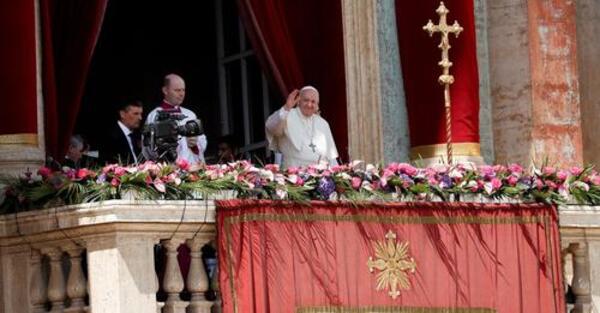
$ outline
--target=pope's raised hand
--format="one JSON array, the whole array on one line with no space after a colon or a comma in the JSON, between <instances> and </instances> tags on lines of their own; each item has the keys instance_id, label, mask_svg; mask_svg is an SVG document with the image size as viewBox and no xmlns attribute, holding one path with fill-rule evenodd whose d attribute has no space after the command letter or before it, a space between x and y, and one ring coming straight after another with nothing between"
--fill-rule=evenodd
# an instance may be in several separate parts
<instances>
[{"instance_id":1,"label":"pope's raised hand","mask_svg":"<svg viewBox=\"0 0 600 313\"><path fill-rule=\"evenodd\" d=\"M285 104L284 107L285 110L288 111L295 107L299 100L299 91L298 89L294 89L288 96Z\"/></svg>"}]
</instances>

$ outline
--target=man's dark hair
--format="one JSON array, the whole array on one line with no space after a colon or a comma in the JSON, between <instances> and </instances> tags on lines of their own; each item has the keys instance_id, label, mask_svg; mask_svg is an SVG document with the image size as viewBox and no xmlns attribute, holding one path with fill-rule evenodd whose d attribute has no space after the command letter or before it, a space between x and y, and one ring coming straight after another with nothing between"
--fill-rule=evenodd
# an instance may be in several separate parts
<instances>
[{"instance_id":1,"label":"man's dark hair","mask_svg":"<svg viewBox=\"0 0 600 313\"><path fill-rule=\"evenodd\" d=\"M229 134L227 135L221 136L218 141L218 144L224 143L226 144L235 152L237 148L237 143L233 134Z\"/></svg>"},{"instance_id":2,"label":"man's dark hair","mask_svg":"<svg viewBox=\"0 0 600 313\"><path fill-rule=\"evenodd\" d=\"M139 107L143 108L143 104L141 101L137 100L124 100L126 101L122 101L119 105L119 111L126 111L130 108L128 107Z\"/></svg>"}]
</instances>

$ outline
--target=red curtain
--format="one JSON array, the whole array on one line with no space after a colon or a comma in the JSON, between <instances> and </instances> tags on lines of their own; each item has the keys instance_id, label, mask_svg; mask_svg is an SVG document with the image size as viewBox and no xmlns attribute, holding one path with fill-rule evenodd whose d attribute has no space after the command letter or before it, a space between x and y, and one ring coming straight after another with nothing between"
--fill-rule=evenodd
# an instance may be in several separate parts
<instances>
[{"instance_id":1,"label":"red curtain","mask_svg":"<svg viewBox=\"0 0 600 313\"><path fill-rule=\"evenodd\" d=\"M437 65L441 58L441 51L438 47L441 38L438 32L431 37L422 28L430 18L435 25L439 23L439 15L435 12L440 4L440 0L429 0L415 1L395 0L396 8L397 26L404 85L407 105L411 143L412 147L437 144L446 142L443 86L436 81L443 70ZM453 142L479 143L479 84L476 51L476 43L473 0L447 0L443 2L449 10L448 23L452 24L456 19L465 30L457 38L451 34L449 56L453 65L450 69L450 74L454 75L456 81L451 85L452 115L452 128Z\"/></svg>"},{"instance_id":2,"label":"red curtain","mask_svg":"<svg viewBox=\"0 0 600 313\"><path fill-rule=\"evenodd\" d=\"M34 0L24 1L0 1L0 92L2 96L2 105L0 105L0 143L28 143L15 137L27 134L36 139L37 129L36 64L35 17ZM8 140L9 136L14 140Z\"/></svg>"},{"instance_id":3,"label":"red curtain","mask_svg":"<svg viewBox=\"0 0 600 313\"><path fill-rule=\"evenodd\" d=\"M541 205L477 204L455 203L406 203L370 204L358 207L342 203L313 202L311 206L296 205L282 202L233 200L217 202L219 279L223 302L223 312L322 312L442 312L495 312L502 313L525 312L564 312L565 307L561 276L557 215L554 207Z\"/></svg>"},{"instance_id":4,"label":"red curtain","mask_svg":"<svg viewBox=\"0 0 600 313\"><path fill-rule=\"evenodd\" d=\"M347 159L348 140L344 58L341 1L300 0L238 0L240 15L261 63L270 75L282 94L282 102L291 90L307 85L313 85L320 91L320 106L323 116L330 124L341 158Z\"/></svg>"},{"instance_id":5,"label":"red curtain","mask_svg":"<svg viewBox=\"0 0 600 313\"><path fill-rule=\"evenodd\" d=\"M47 153L57 159L62 159L67 149L70 137L74 129L80 106L88 71L92 56L100 31L108 0L91 0L87 1L71 0L40 0L42 39L43 88L44 98L46 147Z\"/></svg>"}]
</instances>

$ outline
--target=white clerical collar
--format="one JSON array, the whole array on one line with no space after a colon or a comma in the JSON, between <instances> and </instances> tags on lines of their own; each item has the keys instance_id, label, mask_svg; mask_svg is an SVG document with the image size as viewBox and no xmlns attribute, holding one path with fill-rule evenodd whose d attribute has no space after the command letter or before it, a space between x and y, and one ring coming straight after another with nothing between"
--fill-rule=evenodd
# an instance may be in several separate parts
<instances>
[{"instance_id":1,"label":"white clerical collar","mask_svg":"<svg viewBox=\"0 0 600 313\"><path fill-rule=\"evenodd\" d=\"M127 136L133 132L124 124L119 120L120 121L117 121L119 126L124 134Z\"/></svg>"}]
</instances>

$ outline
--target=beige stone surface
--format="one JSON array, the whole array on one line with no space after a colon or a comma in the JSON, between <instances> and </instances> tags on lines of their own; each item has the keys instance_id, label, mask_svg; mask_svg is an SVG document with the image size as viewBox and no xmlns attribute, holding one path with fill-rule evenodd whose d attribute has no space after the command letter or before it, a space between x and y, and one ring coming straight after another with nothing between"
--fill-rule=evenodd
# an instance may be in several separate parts
<instances>
[{"instance_id":1,"label":"beige stone surface","mask_svg":"<svg viewBox=\"0 0 600 313\"><path fill-rule=\"evenodd\" d=\"M547 159L552 164L562 166L580 165L583 161L583 155L579 79L577 56L575 2L571 1L513 0L501 0L488 3L489 21L490 76L493 104L494 140L496 163L517 162L524 164L540 164Z\"/></svg>"},{"instance_id":2,"label":"beige stone surface","mask_svg":"<svg viewBox=\"0 0 600 313\"><path fill-rule=\"evenodd\" d=\"M131 234L115 233L117 234L87 239L88 266L90 305L94 313L130 312L134 309L139 312L155 312L157 304L156 297L154 261L154 244L158 242L158 238L142 234Z\"/></svg>"},{"instance_id":3,"label":"beige stone surface","mask_svg":"<svg viewBox=\"0 0 600 313\"><path fill-rule=\"evenodd\" d=\"M161 239L173 238L179 242L195 237L197 242L208 242L215 237L214 201L153 201L114 200L101 203L86 204L19 213L18 217L11 215L0 216L0 255L2 262L0 288L0 312L29 312L29 260L32 249L41 249L43 253L60 253L68 251L73 254L75 249L86 248L88 264L89 294L91 312L157 312L158 306L156 299L157 284L154 266L154 245ZM54 275L49 291L57 300L65 291L65 285L72 273ZM203 301L203 307L210 307L211 303ZM187 306L187 301L176 307ZM72 283L71 287L81 289ZM54 274L60 273L54 268ZM207 282L200 282L204 287Z\"/></svg>"},{"instance_id":4,"label":"beige stone surface","mask_svg":"<svg viewBox=\"0 0 600 313\"><path fill-rule=\"evenodd\" d=\"M499 0L487 2L488 10L488 37L490 78L495 163L517 162L527 164L530 160L531 132L532 125L531 116L531 83L528 41L528 20L526 6L526 0Z\"/></svg>"},{"instance_id":5,"label":"beige stone surface","mask_svg":"<svg viewBox=\"0 0 600 313\"><path fill-rule=\"evenodd\" d=\"M587 163L600 164L600 127L598 127L598 118L600 115L600 57L600 40L596 40L600 37L600 1L594 0L575 0L577 6L576 10L577 20L577 49L578 61L580 94L583 135L583 145L584 161Z\"/></svg>"},{"instance_id":6,"label":"beige stone surface","mask_svg":"<svg viewBox=\"0 0 600 313\"><path fill-rule=\"evenodd\" d=\"M342 6L346 80L346 89L348 125L349 151L350 159L360 159L371 163L383 161L383 137L382 130L379 58L377 28L376 0L357 1L353 0L342 0Z\"/></svg>"}]
</instances>

